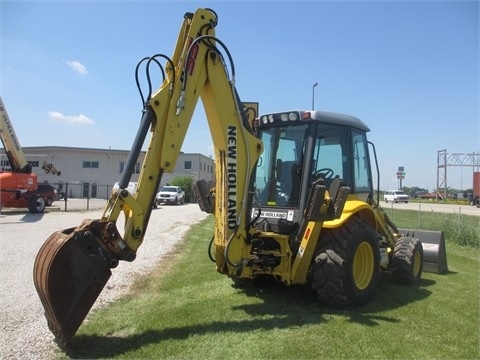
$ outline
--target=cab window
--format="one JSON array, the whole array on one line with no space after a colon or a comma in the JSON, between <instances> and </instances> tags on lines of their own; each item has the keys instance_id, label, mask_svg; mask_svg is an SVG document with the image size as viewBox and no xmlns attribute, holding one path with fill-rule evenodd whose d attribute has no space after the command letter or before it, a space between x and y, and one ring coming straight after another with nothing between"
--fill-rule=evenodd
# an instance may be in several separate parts
<instances>
[{"instance_id":1,"label":"cab window","mask_svg":"<svg viewBox=\"0 0 480 360\"><path fill-rule=\"evenodd\" d=\"M370 170L370 162L368 154L368 146L366 137L364 133L359 133L354 131L352 139L353 139L353 162L354 184L354 191L357 193L366 192L370 192L372 188Z\"/></svg>"},{"instance_id":2,"label":"cab window","mask_svg":"<svg viewBox=\"0 0 480 360\"><path fill-rule=\"evenodd\" d=\"M312 181L322 178L328 187L335 177L340 179L351 185L350 167L347 160L349 156L350 150L348 145L349 143L348 129L343 127L321 124L317 129L313 156Z\"/></svg>"}]
</instances>

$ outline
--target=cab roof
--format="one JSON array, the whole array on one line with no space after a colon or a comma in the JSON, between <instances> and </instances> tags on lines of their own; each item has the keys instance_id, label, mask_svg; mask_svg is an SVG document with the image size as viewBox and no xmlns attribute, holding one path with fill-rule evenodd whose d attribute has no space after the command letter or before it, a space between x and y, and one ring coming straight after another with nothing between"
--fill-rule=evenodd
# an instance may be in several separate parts
<instances>
[{"instance_id":1,"label":"cab roof","mask_svg":"<svg viewBox=\"0 0 480 360\"><path fill-rule=\"evenodd\" d=\"M359 118L349 115L339 113L320 111L310 111L312 119L317 120L323 122L349 126L366 132L370 131L369 127L361 120Z\"/></svg>"},{"instance_id":2,"label":"cab roof","mask_svg":"<svg viewBox=\"0 0 480 360\"><path fill-rule=\"evenodd\" d=\"M355 128L364 132L370 131L369 127L361 120L359 118L349 115L338 113L322 111L310 110L300 110L296 110L284 111L280 112L263 114L259 117L260 119L265 116L273 115L274 118L276 118L282 114L286 114L295 113L299 114L300 121L311 120L317 121L330 124L341 125L350 127Z\"/></svg>"}]
</instances>

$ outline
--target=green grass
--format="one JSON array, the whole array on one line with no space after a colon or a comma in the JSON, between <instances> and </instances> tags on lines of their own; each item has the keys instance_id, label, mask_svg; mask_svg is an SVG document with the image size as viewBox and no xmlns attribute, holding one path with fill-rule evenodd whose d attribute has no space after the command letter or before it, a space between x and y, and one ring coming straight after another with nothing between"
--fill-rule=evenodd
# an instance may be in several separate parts
<instances>
[{"instance_id":1,"label":"green grass","mask_svg":"<svg viewBox=\"0 0 480 360\"><path fill-rule=\"evenodd\" d=\"M396 286L384 273L376 296L369 304L352 311L338 311L319 306L312 291L305 286L293 287L271 284L261 288L255 287L242 290L232 287L230 279L217 273L207 255L207 245L212 233L214 218L210 217L203 222L193 226L185 241L173 255L164 260L154 275L137 281L131 294L109 306L92 312L80 328L65 354L59 354L60 358L69 357L78 358L221 359L366 359L475 359L480 357L479 251L471 247L463 247L447 240L447 255L449 272L444 275L425 273L419 287ZM408 226L408 222L417 220L403 213L407 217L398 226Z\"/></svg>"},{"instance_id":2,"label":"green grass","mask_svg":"<svg viewBox=\"0 0 480 360\"><path fill-rule=\"evenodd\" d=\"M480 249L480 217L476 216L470 216L457 213L445 213L426 211L422 211L390 209L384 209L387 214L399 228L406 228L430 230L443 230L446 239L448 239L453 243L463 246L470 246Z\"/></svg>"}]
</instances>

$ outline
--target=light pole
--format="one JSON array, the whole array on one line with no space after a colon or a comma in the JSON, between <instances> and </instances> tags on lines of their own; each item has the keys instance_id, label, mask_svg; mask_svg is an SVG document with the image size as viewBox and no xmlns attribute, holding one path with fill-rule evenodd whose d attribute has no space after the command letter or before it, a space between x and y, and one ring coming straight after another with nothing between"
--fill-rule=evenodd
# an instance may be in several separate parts
<instances>
[{"instance_id":1,"label":"light pole","mask_svg":"<svg viewBox=\"0 0 480 360\"><path fill-rule=\"evenodd\" d=\"M313 84L312 91L312 110L314 110L315 94L315 88L318 84L318 82L316 82Z\"/></svg>"}]
</instances>

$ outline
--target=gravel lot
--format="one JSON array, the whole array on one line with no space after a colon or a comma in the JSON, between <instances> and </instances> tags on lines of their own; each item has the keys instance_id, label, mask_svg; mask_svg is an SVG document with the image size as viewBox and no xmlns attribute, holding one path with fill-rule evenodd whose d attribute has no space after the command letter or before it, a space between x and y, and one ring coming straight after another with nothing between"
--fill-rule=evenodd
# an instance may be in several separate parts
<instances>
[{"instance_id":1,"label":"gravel lot","mask_svg":"<svg viewBox=\"0 0 480 360\"><path fill-rule=\"evenodd\" d=\"M33 266L35 257L42 244L55 231L79 225L86 218L95 219L101 217L105 200L89 202L89 211L85 210L85 202L68 201L68 212L59 211L64 209L63 202L56 203L43 214L31 214L25 211L3 210L0 214L0 238L1 248L0 267L2 281L0 285L1 322L0 327L0 359L47 359L53 357L57 348L54 339L48 328L41 303L33 283ZM121 262L119 266L112 271L112 276L94 306L102 306L127 292L133 279L150 272L184 235L191 225L206 218L208 214L201 212L197 204L188 204L179 206L163 206L153 210L143 244L138 250L136 260L131 263ZM118 221L118 228L123 230L123 221Z\"/></svg>"}]
</instances>

